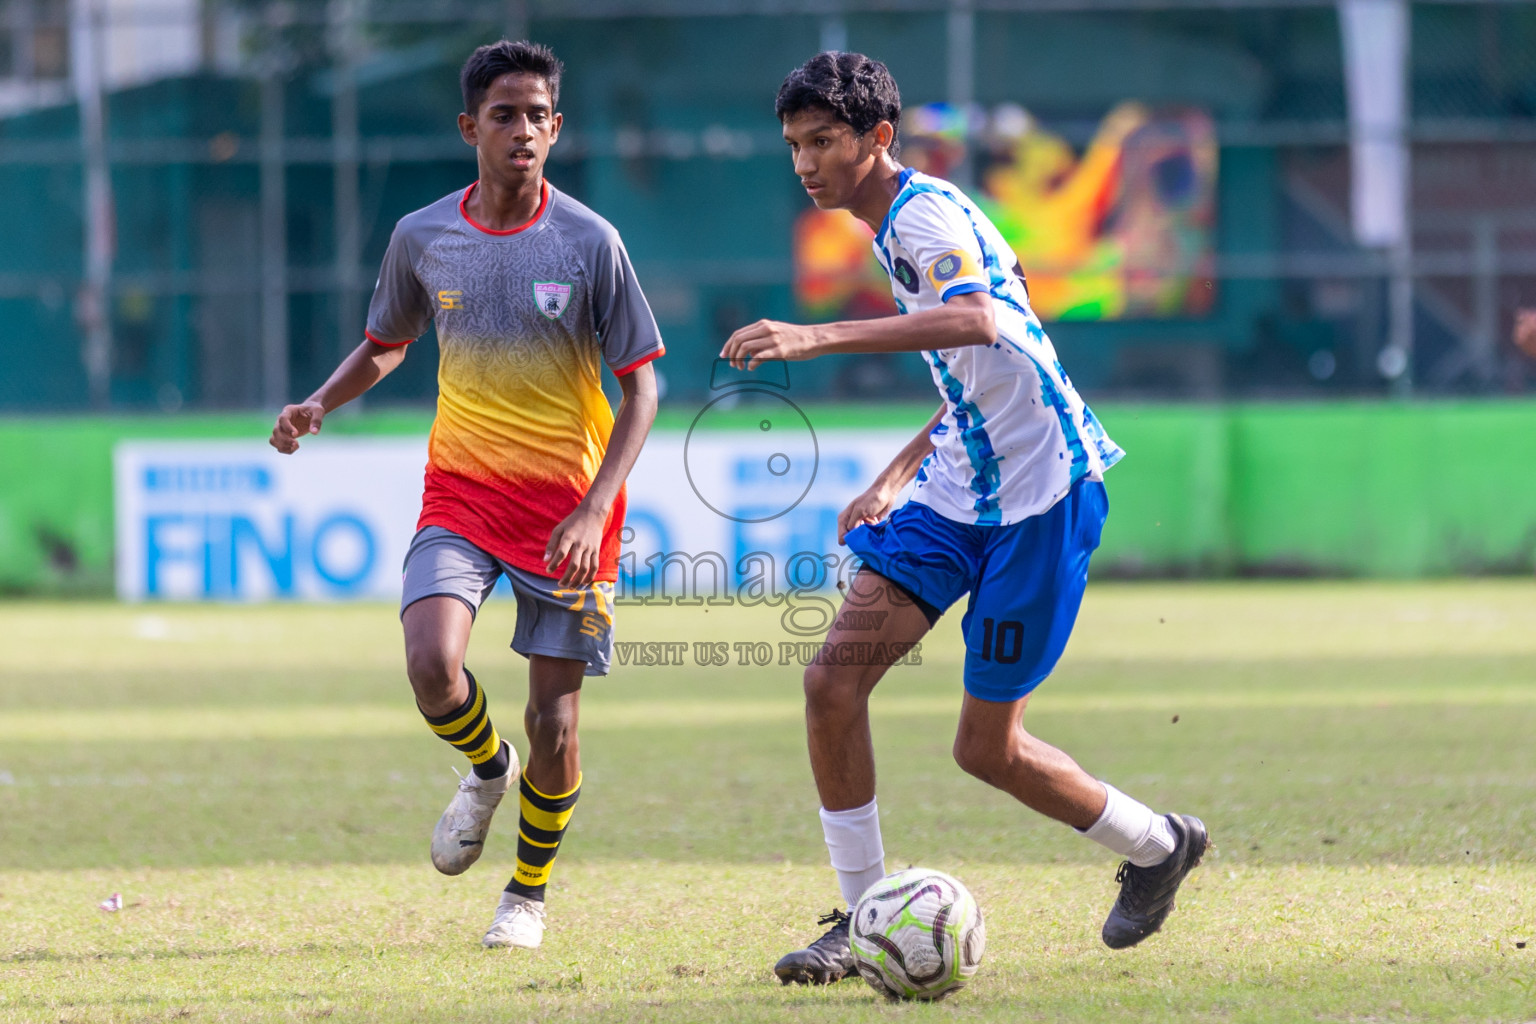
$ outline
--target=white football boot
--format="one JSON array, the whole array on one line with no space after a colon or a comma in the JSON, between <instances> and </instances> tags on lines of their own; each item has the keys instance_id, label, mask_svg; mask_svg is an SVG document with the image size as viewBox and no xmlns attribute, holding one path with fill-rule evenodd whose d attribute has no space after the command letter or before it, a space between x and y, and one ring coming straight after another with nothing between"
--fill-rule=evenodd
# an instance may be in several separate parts
<instances>
[{"instance_id":1,"label":"white football boot","mask_svg":"<svg viewBox=\"0 0 1536 1024\"><path fill-rule=\"evenodd\" d=\"M482 779L472 771L466 775L461 776L457 791L435 827L431 842L431 857L433 865L443 874L456 875L468 869L481 855L493 815L499 804L518 779L520 766L515 750L503 739L510 760L507 774L497 779Z\"/></svg>"},{"instance_id":2,"label":"white football boot","mask_svg":"<svg viewBox=\"0 0 1536 1024\"><path fill-rule=\"evenodd\" d=\"M540 946L545 928L545 911L543 902L504 892L501 897L494 921L482 940L482 944L488 948L511 947L533 949Z\"/></svg>"}]
</instances>

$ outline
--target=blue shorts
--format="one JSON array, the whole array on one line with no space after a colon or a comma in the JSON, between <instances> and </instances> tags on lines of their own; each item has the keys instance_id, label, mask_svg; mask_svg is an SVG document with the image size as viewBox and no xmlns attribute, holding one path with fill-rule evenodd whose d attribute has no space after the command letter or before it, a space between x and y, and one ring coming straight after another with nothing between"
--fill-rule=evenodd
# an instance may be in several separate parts
<instances>
[{"instance_id":1,"label":"blue shorts","mask_svg":"<svg viewBox=\"0 0 1536 1024\"><path fill-rule=\"evenodd\" d=\"M964 689L977 699L1010 703L1030 693L1050 674L1065 649L1086 587L1090 556L1098 545L1108 506L1103 483L1083 479L1048 511L1007 526L963 524L947 519L921 504L910 501L877 526L861 526L847 534L846 544L871 569L904 588L921 601L942 612L969 591L970 597L962 624L967 650L964 674Z\"/></svg>"}]
</instances>

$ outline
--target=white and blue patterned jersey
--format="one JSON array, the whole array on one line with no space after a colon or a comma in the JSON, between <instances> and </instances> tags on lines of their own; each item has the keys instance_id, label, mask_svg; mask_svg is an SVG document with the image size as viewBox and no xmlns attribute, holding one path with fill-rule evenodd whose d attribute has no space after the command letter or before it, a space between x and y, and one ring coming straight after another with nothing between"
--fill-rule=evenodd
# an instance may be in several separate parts
<instances>
[{"instance_id":1,"label":"white and blue patterned jersey","mask_svg":"<svg viewBox=\"0 0 1536 1024\"><path fill-rule=\"evenodd\" d=\"M912 498L952 521L985 525L1008 525L1050 509L1080 479L1096 480L1125 454L1107 436L1070 381L1031 306L1011 248L975 203L949 182L907 169L900 174L900 190L874 240L875 253L889 276L896 305L902 314L932 309L958 295L984 291L992 297L997 333L995 344L923 351L947 409L931 436L935 448L921 466Z\"/></svg>"}]
</instances>

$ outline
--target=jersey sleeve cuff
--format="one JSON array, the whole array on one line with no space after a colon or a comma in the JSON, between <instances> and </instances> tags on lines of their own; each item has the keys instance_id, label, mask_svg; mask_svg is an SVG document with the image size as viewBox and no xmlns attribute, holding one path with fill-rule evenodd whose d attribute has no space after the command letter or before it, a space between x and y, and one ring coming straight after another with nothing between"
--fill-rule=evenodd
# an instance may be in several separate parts
<instances>
[{"instance_id":1,"label":"jersey sleeve cuff","mask_svg":"<svg viewBox=\"0 0 1536 1024\"><path fill-rule=\"evenodd\" d=\"M390 341L384 340L378 337L369 330L365 328L365 337L375 344L385 347L398 347L412 343L415 339L411 338L395 341Z\"/></svg>"},{"instance_id":2,"label":"jersey sleeve cuff","mask_svg":"<svg viewBox=\"0 0 1536 1024\"><path fill-rule=\"evenodd\" d=\"M946 289L941 295L941 301L946 302L952 298L960 295L978 292L985 292L989 290L986 285L976 282L960 282Z\"/></svg>"},{"instance_id":3,"label":"jersey sleeve cuff","mask_svg":"<svg viewBox=\"0 0 1536 1024\"><path fill-rule=\"evenodd\" d=\"M665 348L661 347L625 366L613 369L614 376L621 377L627 375L642 366L656 359L665 354Z\"/></svg>"}]
</instances>

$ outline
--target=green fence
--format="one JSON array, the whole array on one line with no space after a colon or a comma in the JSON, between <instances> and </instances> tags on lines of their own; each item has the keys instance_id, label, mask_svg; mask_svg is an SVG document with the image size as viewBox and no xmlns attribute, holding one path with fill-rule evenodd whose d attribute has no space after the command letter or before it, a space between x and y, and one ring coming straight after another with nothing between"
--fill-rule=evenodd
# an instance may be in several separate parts
<instances>
[{"instance_id":1,"label":"green fence","mask_svg":"<svg viewBox=\"0 0 1536 1024\"><path fill-rule=\"evenodd\" d=\"M1536 558L1536 403L1482 404L1247 405L1223 408L1125 408L1106 411L1115 437L1131 454L1111 475L1111 524L1106 532L1105 557L1120 572L1228 574L1315 574L1390 577L1530 572Z\"/></svg>"},{"instance_id":2,"label":"green fence","mask_svg":"<svg viewBox=\"0 0 1536 1024\"><path fill-rule=\"evenodd\" d=\"M1394 577L1530 572L1536 568L1536 407L1532 403L1468 403L1182 406L1108 405L1096 411L1129 456L1110 474L1111 517L1095 568L1101 575L1138 576L1323 575ZM112 566L112 447L123 438L264 437L271 426L265 415L160 418L0 420L0 590L13 593L100 594L110 593ZM931 410L929 406L842 407L808 408L817 429L919 427ZM421 434L431 421L426 413L371 412L328 420L328 434ZM690 410L663 412L657 430L686 430ZM741 410L743 424L757 422L752 410Z\"/></svg>"}]
</instances>

